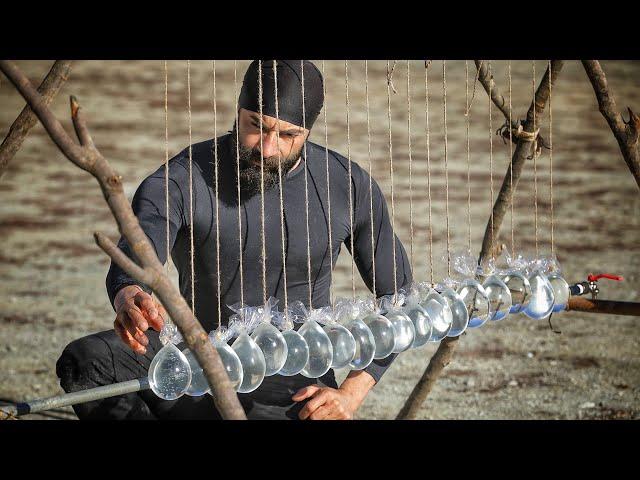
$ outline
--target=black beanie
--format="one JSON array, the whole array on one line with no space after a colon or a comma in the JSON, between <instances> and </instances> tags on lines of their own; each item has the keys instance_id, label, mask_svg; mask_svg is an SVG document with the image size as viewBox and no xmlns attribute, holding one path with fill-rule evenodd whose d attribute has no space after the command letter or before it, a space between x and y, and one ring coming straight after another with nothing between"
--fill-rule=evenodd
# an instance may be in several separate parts
<instances>
[{"instance_id":1,"label":"black beanie","mask_svg":"<svg viewBox=\"0 0 640 480\"><path fill-rule=\"evenodd\" d=\"M276 60L278 115L276 115L276 102L273 60L262 60L262 113L298 126L311 129L322 108L324 99L322 74L312 62L304 60L304 103L305 117L303 122L302 73L302 60ZM238 102L240 107L255 112L259 112L259 71L260 65L258 60L254 60L248 68L245 74Z\"/></svg>"}]
</instances>

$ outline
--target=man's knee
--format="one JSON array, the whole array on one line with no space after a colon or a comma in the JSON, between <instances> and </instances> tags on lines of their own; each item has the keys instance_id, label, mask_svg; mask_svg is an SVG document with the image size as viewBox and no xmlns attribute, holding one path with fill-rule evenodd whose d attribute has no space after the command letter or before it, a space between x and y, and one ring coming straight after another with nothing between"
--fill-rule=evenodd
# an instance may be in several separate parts
<instances>
[{"instance_id":1,"label":"man's knee","mask_svg":"<svg viewBox=\"0 0 640 480\"><path fill-rule=\"evenodd\" d=\"M60 380L61 387L67 392L75 391L115 382L113 355L108 343L98 334L94 334L75 340L66 346L56 364L56 373Z\"/></svg>"}]
</instances>

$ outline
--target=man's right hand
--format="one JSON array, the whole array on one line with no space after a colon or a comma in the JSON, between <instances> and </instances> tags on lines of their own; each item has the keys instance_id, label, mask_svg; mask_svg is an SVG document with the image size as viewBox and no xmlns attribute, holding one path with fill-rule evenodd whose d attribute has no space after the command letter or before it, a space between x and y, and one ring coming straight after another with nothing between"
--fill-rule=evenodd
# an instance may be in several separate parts
<instances>
[{"instance_id":1,"label":"man's right hand","mask_svg":"<svg viewBox=\"0 0 640 480\"><path fill-rule=\"evenodd\" d=\"M167 314L163 307L139 287L135 285L129 285L118 291L114 300L114 305L116 312L116 317L114 323L114 328L117 335L138 354L145 354L149 341L147 336L144 332L150 327L159 332L164 324L164 319Z\"/></svg>"}]
</instances>

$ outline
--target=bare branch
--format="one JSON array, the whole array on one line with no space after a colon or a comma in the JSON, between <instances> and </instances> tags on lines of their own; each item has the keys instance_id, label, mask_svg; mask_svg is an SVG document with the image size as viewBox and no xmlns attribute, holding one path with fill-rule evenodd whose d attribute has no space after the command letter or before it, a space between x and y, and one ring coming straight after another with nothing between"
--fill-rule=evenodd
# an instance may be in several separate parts
<instances>
[{"instance_id":1,"label":"bare branch","mask_svg":"<svg viewBox=\"0 0 640 480\"><path fill-rule=\"evenodd\" d=\"M401 420L406 420L415 419L422 405L431 391L437 379L442 371L450 362L454 352L455 346L459 337L447 337L440 342L436 351L432 357L427 367L397 416L396 419Z\"/></svg>"},{"instance_id":2,"label":"bare branch","mask_svg":"<svg viewBox=\"0 0 640 480\"><path fill-rule=\"evenodd\" d=\"M606 120L616 139L624 159L627 165L634 177L639 188L640 188L640 154L638 150L638 133L640 130L640 118L628 107L630 117L629 122L625 122L618 110L613 96L609 88L606 76L598 60L583 60L582 63L593 87L599 106L599 110Z\"/></svg>"},{"instance_id":3,"label":"bare branch","mask_svg":"<svg viewBox=\"0 0 640 480\"><path fill-rule=\"evenodd\" d=\"M134 277L145 284L153 283L153 279L147 273L144 269L139 266L132 260L105 235L100 232L94 232L94 238L97 244L119 267L128 272Z\"/></svg>"},{"instance_id":4,"label":"bare branch","mask_svg":"<svg viewBox=\"0 0 640 480\"><path fill-rule=\"evenodd\" d=\"M493 223L491 222L491 216L487 224L481 251L479 257L479 263L490 253L493 246L493 240L496 238L506 211L510 205L513 189L517 184L525 161L534 143L523 138L519 138L511 163L504 178L500 192L493 207ZM412 419L416 417L423 403L442 371L450 362L456 345L460 337L448 337L443 339L431 359L421 378L406 401L396 419ZM540 118L549 97L549 69L547 69L529 109L523 128L525 132L534 133L533 116L535 110L536 118ZM556 60L551 62L551 85L553 85L563 65L563 61ZM511 169L513 169L513 185L511 181ZM492 223L493 224L494 235L491 228Z\"/></svg>"},{"instance_id":5,"label":"bare branch","mask_svg":"<svg viewBox=\"0 0 640 480\"><path fill-rule=\"evenodd\" d=\"M497 239L497 235L505 215L511 204L513 192L517 185L526 160L531 152L532 147L535 148L535 142L528 141L525 137L518 140L511 163L507 170L499 193L493 207L493 217L494 233L491 232L491 220L487 224L479 257L479 263L491 252L494 247L493 242ZM526 119L523 125L523 131L534 135L534 118L541 119L542 115L550 94L550 84L554 85L563 65L563 60L552 60L551 65L551 78L548 67L539 85L532 103L527 113ZM513 186L510 182L513 177Z\"/></svg>"},{"instance_id":6,"label":"bare branch","mask_svg":"<svg viewBox=\"0 0 640 480\"><path fill-rule=\"evenodd\" d=\"M124 261L121 255L115 253L114 244L98 234L96 238L100 246L114 254L114 260L122 262L121 266L133 277L149 286L157 295L180 331L188 346L195 355L204 372L213 394L217 406L223 418L230 419L247 419L244 411L232 386L220 357L200 324L194 316L186 301L168 277L154 249L139 223L124 193L122 179L93 145L79 146L73 142L26 77L11 61L0 60L0 68L22 95L40 120L51 137L68 159L94 176L99 183L105 198L117 222L120 231L130 245L141 266ZM84 141L90 140L90 136L82 119L74 99L71 104L78 136Z\"/></svg>"},{"instance_id":7,"label":"bare branch","mask_svg":"<svg viewBox=\"0 0 640 480\"><path fill-rule=\"evenodd\" d=\"M489 75L489 71L488 62L481 60L475 60L476 67L478 70L478 79L496 107L502 112L505 118L505 123L496 133L502 136L504 141L511 140L514 144L518 143L519 136L523 136L523 124L514 116L512 111L509 109L509 105L501 91L494 80L493 75ZM536 141L540 147L549 148L543 136L538 133ZM511 129L507 128L510 121Z\"/></svg>"},{"instance_id":8,"label":"bare branch","mask_svg":"<svg viewBox=\"0 0 640 480\"><path fill-rule=\"evenodd\" d=\"M14 85L25 99L34 113L41 122L51 137L63 154L79 167L88 171L86 165L85 155L81 148L73 142L57 119L49 109L43 97L33 87L28 79L18 68L14 63L6 60L0 60L0 68L7 77Z\"/></svg>"},{"instance_id":9,"label":"bare branch","mask_svg":"<svg viewBox=\"0 0 640 480\"><path fill-rule=\"evenodd\" d=\"M503 114L506 120L512 119L512 128L517 128L517 122L514 116L510 114L509 106L507 102L495 82L492 75L489 77L489 72L488 63L481 60L474 60L476 67L478 70L478 81L481 83L488 95L490 94L492 100L495 105Z\"/></svg>"},{"instance_id":10,"label":"bare branch","mask_svg":"<svg viewBox=\"0 0 640 480\"><path fill-rule=\"evenodd\" d=\"M22 145L31 128L37 123L37 117L27 104L13 123L10 128L9 132L0 146L0 179L6 171L9 163ZM56 60L45 78L37 90L42 97L46 105L50 104L62 85L68 78L71 68L72 61L67 60Z\"/></svg>"},{"instance_id":11,"label":"bare branch","mask_svg":"<svg viewBox=\"0 0 640 480\"><path fill-rule=\"evenodd\" d=\"M90 134L83 114L75 96L70 96L71 115L75 131L81 145L85 147L94 147L93 139Z\"/></svg>"},{"instance_id":12,"label":"bare branch","mask_svg":"<svg viewBox=\"0 0 640 480\"><path fill-rule=\"evenodd\" d=\"M632 111L631 107L627 107L630 118L629 122L627 122L627 128L630 142L637 144L639 138L640 128L640 117Z\"/></svg>"}]
</instances>

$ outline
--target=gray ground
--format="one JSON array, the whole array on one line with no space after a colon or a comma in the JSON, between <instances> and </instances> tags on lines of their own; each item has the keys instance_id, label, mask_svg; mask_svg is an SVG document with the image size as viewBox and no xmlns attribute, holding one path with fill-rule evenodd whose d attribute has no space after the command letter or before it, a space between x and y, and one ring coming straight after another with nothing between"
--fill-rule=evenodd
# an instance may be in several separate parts
<instances>
[{"instance_id":1,"label":"gray ground","mask_svg":"<svg viewBox=\"0 0 640 480\"><path fill-rule=\"evenodd\" d=\"M94 180L63 158L40 125L36 126L0 182L0 239L0 399L21 400L61 393L54 370L55 361L66 344L76 338L111 327L114 317L103 286L109 260L93 243L92 232L99 229L115 239L118 232ZM515 317L465 333L454 357L421 411L420 418L447 419L527 419L638 418L640 408L639 325L635 318L563 312L552 319L562 335L552 333L547 323ZM624 274L624 283L601 281L602 298L639 302L640 230L640 196L604 119L599 114L594 94L579 62L567 62L553 94L555 248L569 281L583 280L590 271ZM164 87L161 61L79 61L52 108L70 132L68 94L77 94L87 114L96 144L124 178L129 197L142 179L164 161ZM406 62L399 62L393 81L399 93L392 95L392 117L396 228L408 251L413 247L413 264L417 280L429 279L424 100L424 69L421 61L411 64L413 239L411 243L406 78ZM451 249L460 251L467 243L467 207L464 61L447 62L447 112ZM445 188L441 61L430 66L430 135L435 281L446 276ZM471 233L473 250L477 253L488 216L490 201L490 137L487 95L478 84L471 112ZM402 354L367 398L357 417L368 419L393 419L436 349L436 344ZM374 176L390 199L387 103L384 62L370 62L371 138ZM363 61L349 64L351 158L368 169ZM344 62L327 62L329 147L347 153ZM211 62L192 62L193 142L213 136ZM172 155L187 145L186 62L170 62L169 144ZM529 163L518 189L515 210L515 249L535 249L533 163ZM602 62L619 106L640 109L640 62ZM231 128L235 95L233 62L218 62L218 133ZM549 157L547 151L537 162L540 253L549 253ZM516 115L524 116L531 96L531 62L513 62L513 104ZM0 79L0 133L3 137L24 103L4 77ZM508 161L509 147L493 136L494 188L497 192ZM339 257L335 287L336 295L350 295L350 258L347 252ZM51 64L45 60L18 62L33 81L39 82ZM506 62L493 62L494 77L507 95ZM321 115L311 138L324 145L324 120ZM510 243L510 216L501 230L501 241ZM492 129L496 130L503 120L493 107ZM538 61L535 68L539 79L547 62ZM367 293L361 279L355 278L359 294ZM238 62L239 83L247 62ZM540 125L548 136L547 114Z\"/></svg>"}]
</instances>

